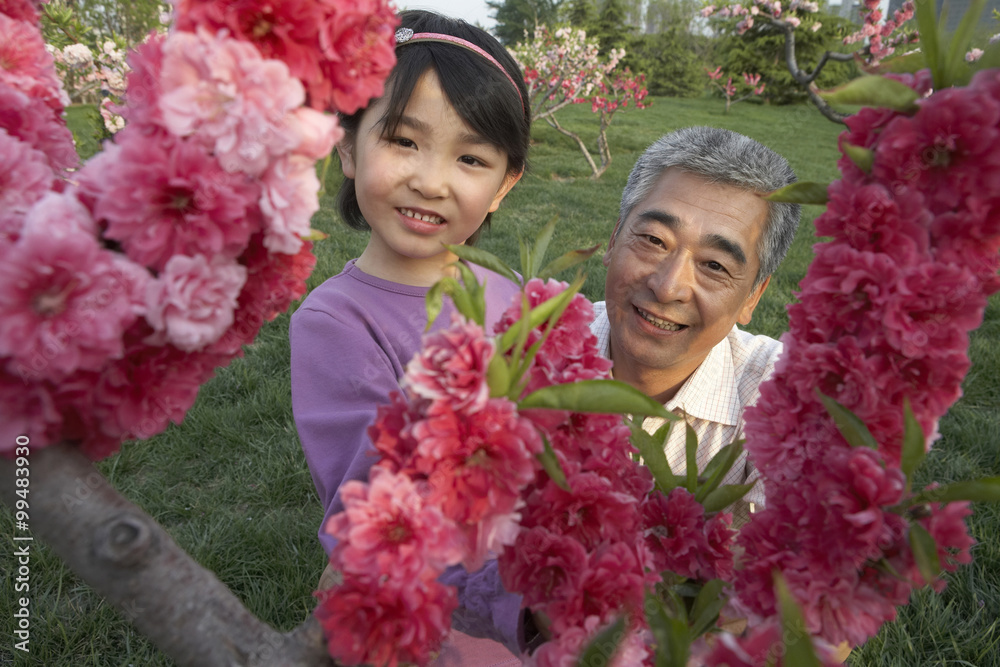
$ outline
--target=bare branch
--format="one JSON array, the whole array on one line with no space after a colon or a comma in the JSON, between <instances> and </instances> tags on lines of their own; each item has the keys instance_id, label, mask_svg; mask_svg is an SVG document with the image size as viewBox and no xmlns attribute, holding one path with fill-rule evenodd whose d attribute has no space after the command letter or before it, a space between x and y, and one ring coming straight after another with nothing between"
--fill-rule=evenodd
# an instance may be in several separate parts
<instances>
[{"instance_id":1,"label":"bare branch","mask_svg":"<svg viewBox=\"0 0 1000 667\"><path fill-rule=\"evenodd\" d=\"M805 88L810 99L824 117L834 122L844 124L849 114L843 114L836 111L824 100L819 95L814 81L828 61L847 61L853 59L853 55L826 52L812 72L808 74L804 73L798 66L795 52L795 44L794 27L789 23L783 20L771 19L771 22L783 32L785 37L785 56L787 66L795 81Z\"/></svg>"},{"instance_id":2,"label":"bare branch","mask_svg":"<svg viewBox=\"0 0 1000 667\"><path fill-rule=\"evenodd\" d=\"M331 667L335 664L327 653L319 622L312 616L290 633L282 634L253 616L215 575L198 564L149 515L120 495L78 450L63 444L30 452L32 536L46 542L76 574L124 614L131 623L179 665L197 667L221 666L260 667L277 665L291 667ZM16 505L14 461L0 456L0 496L11 509Z\"/></svg>"}]
</instances>

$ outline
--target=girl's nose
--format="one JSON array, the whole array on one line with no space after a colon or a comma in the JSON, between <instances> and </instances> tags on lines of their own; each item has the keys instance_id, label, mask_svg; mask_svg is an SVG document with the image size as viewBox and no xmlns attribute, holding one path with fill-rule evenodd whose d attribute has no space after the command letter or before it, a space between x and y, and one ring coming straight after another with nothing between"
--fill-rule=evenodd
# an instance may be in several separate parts
<instances>
[{"instance_id":1,"label":"girl's nose","mask_svg":"<svg viewBox=\"0 0 1000 667\"><path fill-rule=\"evenodd\" d=\"M685 256L681 253L671 253L668 257L664 258L655 269L648 276L647 285L653 292L658 302L664 303L689 301L693 297L695 280L695 269L693 259Z\"/></svg>"},{"instance_id":2,"label":"girl's nose","mask_svg":"<svg viewBox=\"0 0 1000 667\"><path fill-rule=\"evenodd\" d=\"M447 168L439 160L429 156L426 160L415 161L409 180L409 187L413 190L420 193L425 199L437 199L447 196L449 190Z\"/></svg>"}]
</instances>

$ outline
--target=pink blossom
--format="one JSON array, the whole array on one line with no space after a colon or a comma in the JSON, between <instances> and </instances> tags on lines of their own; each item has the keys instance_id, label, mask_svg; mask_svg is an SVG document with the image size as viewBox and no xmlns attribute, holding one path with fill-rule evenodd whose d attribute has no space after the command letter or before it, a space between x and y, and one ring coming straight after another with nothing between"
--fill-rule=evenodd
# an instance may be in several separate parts
<instances>
[{"instance_id":1,"label":"pink blossom","mask_svg":"<svg viewBox=\"0 0 1000 667\"><path fill-rule=\"evenodd\" d=\"M456 590L432 580L428 581L397 578L379 579L349 576L341 585L315 594L319 602L315 613L326 634L330 654L339 664L370 664L391 667L410 663L426 666L449 633L451 612L457 607Z\"/></svg>"},{"instance_id":2,"label":"pink blossom","mask_svg":"<svg viewBox=\"0 0 1000 667\"><path fill-rule=\"evenodd\" d=\"M464 558L463 538L455 525L444 516L436 505L428 502L420 487L407 477L376 466L371 471L368 484L352 481L345 483L339 491L345 509L328 520L324 530L340 540L331 555L331 562L340 570L356 575L365 575L374 578L389 576L402 578L431 576L425 570L433 571L435 575Z\"/></svg>"},{"instance_id":3,"label":"pink blossom","mask_svg":"<svg viewBox=\"0 0 1000 667\"><path fill-rule=\"evenodd\" d=\"M44 40L38 28L30 23L0 13L0 85L8 86L43 102L56 115L61 113L64 105L68 102L60 80L56 74L52 55L46 51Z\"/></svg>"},{"instance_id":4,"label":"pink blossom","mask_svg":"<svg viewBox=\"0 0 1000 667\"><path fill-rule=\"evenodd\" d=\"M527 497L528 506L523 511L522 525L526 528L541 526L553 531L573 537L590 550L606 540L623 540L635 535L638 525L638 517L635 510L636 498L618 489L615 483L593 472L575 472L567 471L567 480L570 490L565 490L549 480Z\"/></svg>"},{"instance_id":5,"label":"pink blossom","mask_svg":"<svg viewBox=\"0 0 1000 667\"><path fill-rule=\"evenodd\" d=\"M330 154L334 146L343 136L343 131L334 115L320 112L308 107L300 107L292 111L289 121L299 138L299 142L294 149L295 153L303 155L313 160L322 160Z\"/></svg>"},{"instance_id":6,"label":"pink blossom","mask_svg":"<svg viewBox=\"0 0 1000 667\"><path fill-rule=\"evenodd\" d=\"M136 276L123 266L124 260L100 246L95 236L85 230L93 224L85 208L70 194L51 193L35 204L28 214L20 237L16 243L0 246L0 352L0 356L10 357L7 363L9 371L37 378L58 379L77 369L98 369L108 360L122 357L122 333L137 318L136 295L144 286L133 281Z\"/></svg>"},{"instance_id":7,"label":"pink blossom","mask_svg":"<svg viewBox=\"0 0 1000 667\"><path fill-rule=\"evenodd\" d=\"M930 516L919 521L935 540L939 562L943 570L951 572L956 570L958 565L971 563L972 557L969 549L977 542L968 533L968 529L965 519L973 513L966 500L948 503L932 503L928 505ZM935 588L939 591L944 588L944 581L935 582Z\"/></svg>"},{"instance_id":8,"label":"pink blossom","mask_svg":"<svg viewBox=\"0 0 1000 667\"><path fill-rule=\"evenodd\" d=\"M41 0L0 0L0 12L14 19L32 24L37 24L39 17L36 5L41 4Z\"/></svg>"},{"instance_id":9,"label":"pink blossom","mask_svg":"<svg viewBox=\"0 0 1000 667\"><path fill-rule=\"evenodd\" d=\"M119 134L116 144L108 144L103 152L88 162L79 175L82 197L90 206L95 218L107 223L106 238L121 242L125 252L131 259L160 271L175 254L218 256L235 259L244 249L256 223L256 206L260 188L244 175L227 173L198 143L177 139L161 131L149 135L129 126Z\"/></svg>"},{"instance_id":10,"label":"pink blossom","mask_svg":"<svg viewBox=\"0 0 1000 667\"><path fill-rule=\"evenodd\" d=\"M785 19L785 21L793 27L797 27L801 24L801 20L798 18L793 16Z\"/></svg>"},{"instance_id":11,"label":"pink blossom","mask_svg":"<svg viewBox=\"0 0 1000 667\"><path fill-rule=\"evenodd\" d=\"M156 279L149 282L146 291L146 319L158 334L149 340L154 344L168 343L187 352L199 350L219 339L232 324L238 296L246 279L246 267L231 261L217 260L210 262L203 256L188 257L183 255L173 255Z\"/></svg>"},{"instance_id":12,"label":"pink blossom","mask_svg":"<svg viewBox=\"0 0 1000 667\"><path fill-rule=\"evenodd\" d=\"M13 456L18 436L28 436L31 448L40 448L58 441L60 429L62 425L62 417L55 404L50 387L43 382L29 381L27 377L9 373L0 365L0 414L4 415L0 422L0 456Z\"/></svg>"},{"instance_id":13,"label":"pink blossom","mask_svg":"<svg viewBox=\"0 0 1000 667\"><path fill-rule=\"evenodd\" d=\"M130 70L126 75L125 106L113 109L119 113L132 125L152 125L158 127L163 127L163 119L160 107L161 86L160 79L163 64L165 35L152 34L148 40L135 46L128 54L127 61Z\"/></svg>"},{"instance_id":14,"label":"pink blossom","mask_svg":"<svg viewBox=\"0 0 1000 667\"><path fill-rule=\"evenodd\" d=\"M96 378L89 379L85 390L93 404L85 411L101 428L112 434L119 434L118 443L129 438L147 439L165 430L170 422L180 423L196 399L200 386L214 375L215 367L228 363L229 358L201 353L185 353L172 346L151 346L144 342L152 330L138 323L126 337L126 353L124 357L107 365ZM104 450L100 455L105 456L112 452Z\"/></svg>"},{"instance_id":15,"label":"pink blossom","mask_svg":"<svg viewBox=\"0 0 1000 667\"><path fill-rule=\"evenodd\" d=\"M431 501L439 503L447 516L456 522L473 524L493 514L508 514L517 507L521 488L534 478L534 455L541 450L541 442L533 426L518 415L515 405L506 399L490 399L478 412L471 414L455 412L447 405L412 426L412 437L418 442L412 465L416 472L427 476Z\"/></svg>"},{"instance_id":16,"label":"pink blossom","mask_svg":"<svg viewBox=\"0 0 1000 667\"><path fill-rule=\"evenodd\" d=\"M330 12L320 28L320 46L323 56L322 68L324 80L310 88L310 104L315 108L324 108L331 105L337 110L350 114L365 105L370 99L382 96L384 82L395 63L395 44L394 33L397 22L391 5L385 0L363 0L354 3L330 2L327 6Z\"/></svg>"},{"instance_id":17,"label":"pink blossom","mask_svg":"<svg viewBox=\"0 0 1000 667\"><path fill-rule=\"evenodd\" d=\"M295 255L302 246L303 238L309 234L312 215L319 209L318 195L320 184L316 174L314 161L302 155L290 155L276 160L268 168L261 178L262 195L260 201L260 209L264 219L266 229L264 244L271 252Z\"/></svg>"},{"instance_id":18,"label":"pink blossom","mask_svg":"<svg viewBox=\"0 0 1000 667\"><path fill-rule=\"evenodd\" d=\"M72 135L63 121L50 110L42 99L33 97L0 81L0 129L6 130L7 134L22 141L45 154L53 171L59 171L77 166L79 160Z\"/></svg>"},{"instance_id":19,"label":"pink blossom","mask_svg":"<svg viewBox=\"0 0 1000 667\"><path fill-rule=\"evenodd\" d=\"M251 44L200 30L195 34L180 32L171 34L163 45L160 108L165 128L179 136L193 135L214 149L214 153L227 172L242 172L254 177L262 174L272 160L292 150L301 143L291 112L304 103L304 91L300 82L291 76L285 63L274 60L265 60Z\"/></svg>"},{"instance_id":20,"label":"pink blossom","mask_svg":"<svg viewBox=\"0 0 1000 667\"><path fill-rule=\"evenodd\" d=\"M686 489L678 487L667 496L655 491L647 497L642 507L645 542L653 554L656 571L668 570L684 577L707 580L731 575L733 567L733 557L729 547L736 533L729 529L730 515L719 515L706 522L703 508Z\"/></svg>"},{"instance_id":21,"label":"pink blossom","mask_svg":"<svg viewBox=\"0 0 1000 667\"><path fill-rule=\"evenodd\" d=\"M424 418L423 405L411 403L399 392L391 392L389 404L378 406L375 420L368 430L368 434L375 448L381 456L379 464L395 472L404 469L412 469L413 464L412 460L417 448L417 442L412 433L413 425Z\"/></svg>"},{"instance_id":22,"label":"pink blossom","mask_svg":"<svg viewBox=\"0 0 1000 667\"><path fill-rule=\"evenodd\" d=\"M28 144L11 136L0 127L0 241L14 241L19 234L24 215L32 205L43 197L52 187L54 175L45 155Z\"/></svg>"},{"instance_id":23,"label":"pink blossom","mask_svg":"<svg viewBox=\"0 0 1000 667\"><path fill-rule=\"evenodd\" d=\"M486 380L486 372L495 350L493 342L485 337L483 329L474 323L466 323L456 314L449 328L424 336L420 352L408 363L402 384L410 393L447 406L451 411L473 413L482 409L490 397L490 389ZM436 411L432 405L430 412Z\"/></svg>"},{"instance_id":24,"label":"pink blossom","mask_svg":"<svg viewBox=\"0 0 1000 667\"><path fill-rule=\"evenodd\" d=\"M553 600L568 599L579 593L583 571L587 568L588 552L579 541L569 536L540 527L534 527L521 532L512 546L505 550L499 559L499 572L505 589L523 595L523 605L529 607L545 604Z\"/></svg>"}]
</instances>

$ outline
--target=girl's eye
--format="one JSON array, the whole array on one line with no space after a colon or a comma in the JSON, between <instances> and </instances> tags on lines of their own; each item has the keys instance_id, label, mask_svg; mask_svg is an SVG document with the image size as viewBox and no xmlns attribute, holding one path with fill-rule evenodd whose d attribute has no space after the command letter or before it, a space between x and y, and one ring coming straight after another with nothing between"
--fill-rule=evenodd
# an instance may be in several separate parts
<instances>
[{"instance_id":1,"label":"girl's eye","mask_svg":"<svg viewBox=\"0 0 1000 667\"><path fill-rule=\"evenodd\" d=\"M408 148L414 147L415 143L411 140L404 137L393 137L389 139L390 143L391 143L401 147Z\"/></svg>"},{"instance_id":2,"label":"girl's eye","mask_svg":"<svg viewBox=\"0 0 1000 667\"><path fill-rule=\"evenodd\" d=\"M464 164L475 166L480 166L484 165L483 161L473 156L469 155L466 155L459 158L460 162Z\"/></svg>"}]
</instances>

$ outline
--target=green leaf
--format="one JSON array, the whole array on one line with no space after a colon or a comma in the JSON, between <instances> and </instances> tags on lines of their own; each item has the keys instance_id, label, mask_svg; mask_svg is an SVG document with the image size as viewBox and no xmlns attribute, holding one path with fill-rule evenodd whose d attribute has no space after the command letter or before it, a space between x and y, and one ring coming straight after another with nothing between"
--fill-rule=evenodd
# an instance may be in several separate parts
<instances>
[{"instance_id":1,"label":"green leaf","mask_svg":"<svg viewBox=\"0 0 1000 667\"><path fill-rule=\"evenodd\" d=\"M926 456L926 440L922 428L913 413L908 398L904 402L904 431L901 458L901 469L906 477L907 492L910 488L913 473Z\"/></svg>"},{"instance_id":2,"label":"green leaf","mask_svg":"<svg viewBox=\"0 0 1000 667\"><path fill-rule=\"evenodd\" d=\"M827 189L829 185L812 182L796 182L762 197L768 201L806 204L825 205L828 201Z\"/></svg>"},{"instance_id":3,"label":"green leaf","mask_svg":"<svg viewBox=\"0 0 1000 667\"><path fill-rule=\"evenodd\" d=\"M546 472L550 478L557 486L565 491L570 492L571 490L568 484L567 479L555 453L547 439L543 435L543 442L544 448L543 452L538 454L537 457Z\"/></svg>"},{"instance_id":4,"label":"green leaf","mask_svg":"<svg viewBox=\"0 0 1000 667\"><path fill-rule=\"evenodd\" d=\"M845 142L842 142L842 149L845 155L866 174L871 172L874 160L874 151Z\"/></svg>"},{"instance_id":5,"label":"green leaf","mask_svg":"<svg viewBox=\"0 0 1000 667\"><path fill-rule=\"evenodd\" d=\"M461 259L486 268L507 278L518 285L522 284L516 273L499 258L495 255L478 247L465 245L450 245L446 244L445 247Z\"/></svg>"},{"instance_id":6,"label":"green leaf","mask_svg":"<svg viewBox=\"0 0 1000 667\"><path fill-rule=\"evenodd\" d=\"M553 277L561 272L585 261L595 254L600 248L602 244L598 244L590 248L573 250L566 253L549 263L538 273L537 277L543 280L546 280Z\"/></svg>"},{"instance_id":7,"label":"green leaf","mask_svg":"<svg viewBox=\"0 0 1000 667\"><path fill-rule=\"evenodd\" d=\"M972 71L965 61L965 55L968 51L985 5L985 0L971 0L965 13L959 25L951 37L951 42L945 66L945 77L948 85L966 85L971 78Z\"/></svg>"},{"instance_id":8,"label":"green leaf","mask_svg":"<svg viewBox=\"0 0 1000 667\"><path fill-rule=\"evenodd\" d=\"M935 0L915 0L915 16L920 39L920 49L925 55L926 66L931 69L934 90L945 87L943 66L939 44L939 30L937 21Z\"/></svg>"},{"instance_id":9,"label":"green leaf","mask_svg":"<svg viewBox=\"0 0 1000 667\"><path fill-rule=\"evenodd\" d=\"M525 281L537 276L549 246L558 219L558 215L552 217L548 223L541 230L536 238L534 247L530 249L528 273L524 277Z\"/></svg>"},{"instance_id":10,"label":"green leaf","mask_svg":"<svg viewBox=\"0 0 1000 667\"><path fill-rule=\"evenodd\" d=\"M428 331L439 315L443 307L444 282L450 278L445 278L435 283L428 291L425 298L425 306L427 313L427 324L424 331Z\"/></svg>"},{"instance_id":11,"label":"green leaf","mask_svg":"<svg viewBox=\"0 0 1000 667\"><path fill-rule=\"evenodd\" d=\"M686 650L681 654L680 647L684 640L678 641L679 631L677 620L670 617L662 601L654 594L647 590L644 609L648 610L647 617L656 647L656 667L668 667L683 666L686 662L678 662L679 658L686 660Z\"/></svg>"},{"instance_id":12,"label":"green leaf","mask_svg":"<svg viewBox=\"0 0 1000 667\"><path fill-rule=\"evenodd\" d=\"M878 444L865 424L852 412L832 398L825 395L816 388L817 394L832 417L838 429L848 443L854 447L862 446L877 450Z\"/></svg>"},{"instance_id":13,"label":"green leaf","mask_svg":"<svg viewBox=\"0 0 1000 667\"><path fill-rule=\"evenodd\" d=\"M616 413L637 415L656 416L673 421L680 418L666 410L664 406L631 386L615 380L583 380L572 383L553 385L538 390L523 398L519 403L519 409L550 409L589 413L606 414Z\"/></svg>"},{"instance_id":14,"label":"green leaf","mask_svg":"<svg viewBox=\"0 0 1000 667\"><path fill-rule=\"evenodd\" d=\"M906 113L914 113L917 109L915 102L919 97L917 92L902 82L879 76L862 76L830 91L822 91L818 94L828 102L834 104L862 105L889 109Z\"/></svg>"},{"instance_id":15,"label":"green leaf","mask_svg":"<svg viewBox=\"0 0 1000 667\"><path fill-rule=\"evenodd\" d=\"M519 236L518 240L520 255L522 273L525 277L525 283L529 278L530 273L531 251L529 245Z\"/></svg>"},{"instance_id":16,"label":"green leaf","mask_svg":"<svg viewBox=\"0 0 1000 667\"><path fill-rule=\"evenodd\" d=\"M632 434L631 439L633 444L639 451L645 465L650 471L659 490L665 495L679 485L680 480L672 471L666 458L664 444L671 425L670 421L665 422L652 436L642 428L642 419L633 419L628 423Z\"/></svg>"},{"instance_id":17,"label":"green leaf","mask_svg":"<svg viewBox=\"0 0 1000 667\"><path fill-rule=\"evenodd\" d=\"M613 658L625 636L625 617L620 617L612 624L597 634L580 656L578 667L603 667L611 663Z\"/></svg>"},{"instance_id":18,"label":"green leaf","mask_svg":"<svg viewBox=\"0 0 1000 667\"><path fill-rule=\"evenodd\" d=\"M691 619L692 637L697 638L712 626L713 626L727 600L722 594L724 583L721 579L713 579L703 584L694 602L689 617Z\"/></svg>"},{"instance_id":19,"label":"green leaf","mask_svg":"<svg viewBox=\"0 0 1000 667\"><path fill-rule=\"evenodd\" d=\"M908 538L918 568L927 585L931 584L938 579L942 572L938 555L936 542L931 534L920 524L915 523L910 526Z\"/></svg>"},{"instance_id":20,"label":"green leaf","mask_svg":"<svg viewBox=\"0 0 1000 667\"><path fill-rule=\"evenodd\" d=\"M725 476L731 469L735 462L742 452L744 440L738 440L721 448L712 458L702 472L702 476L706 481L698 487L695 497L697 501L701 502L720 485Z\"/></svg>"},{"instance_id":21,"label":"green leaf","mask_svg":"<svg viewBox=\"0 0 1000 667\"><path fill-rule=\"evenodd\" d=\"M468 319L475 322L482 327L485 326L485 312L486 308L485 297L485 293L477 278L471 269L463 262L460 261L455 263L460 273L465 293L468 295L471 307L469 313L463 313Z\"/></svg>"},{"instance_id":22,"label":"green leaf","mask_svg":"<svg viewBox=\"0 0 1000 667\"><path fill-rule=\"evenodd\" d=\"M703 503L706 513L718 512L723 510L727 507L745 496L754 485L754 484L727 485L721 486L709 494L708 494Z\"/></svg>"},{"instance_id":23,"label":"green leaf","mask_svg":"<svg viewBox=\"0 0 1000 667\"><path fill-rule=\"evenodd\" d=\"M977 502L1000 502L1000 476L953 483L937 488L924 490L914 498L911 504L919 504L933 502L945 503L962 500L967 500Z\"/></svg>"},{"instance_id":24,"label":"green leaf","mask_svg":"<svg viewBox=\"0 0 1000 667\"><path fill-rule=\"evenodd\" d=\"M821 667L821 663L817 657L812 642L811 635L807 630L801 609L789 590L787 584L781 574L775 572L775 587L782 619L783 637L785 647L784 664L799 667Z\"/></svg>"},{"instance_id":25,"label":"green leaf","mask_svg":"<svg viewBox=\"0 0 1000 667\"><path fill-rule=\"evenodd\" d=\"M487 371L487 383L490 388L490 393L491 397L502 397L507 396L510 391L511 385L511 372L507 361L504 355L496 351L490 361Z\"/></svg>"},{"instance_id":26,"label":"green leaf","mask_svg":"<svg viewBox=\"0 0 1000 667\"><path fill-rule=\"evenodd\" d=\"M697 491L698 474L697 459L698 438L697 434L689 423L685 423L686 429L685 438L686 470L686 487L689 492L693 494Z\"/></svg>"}]
</instances>

